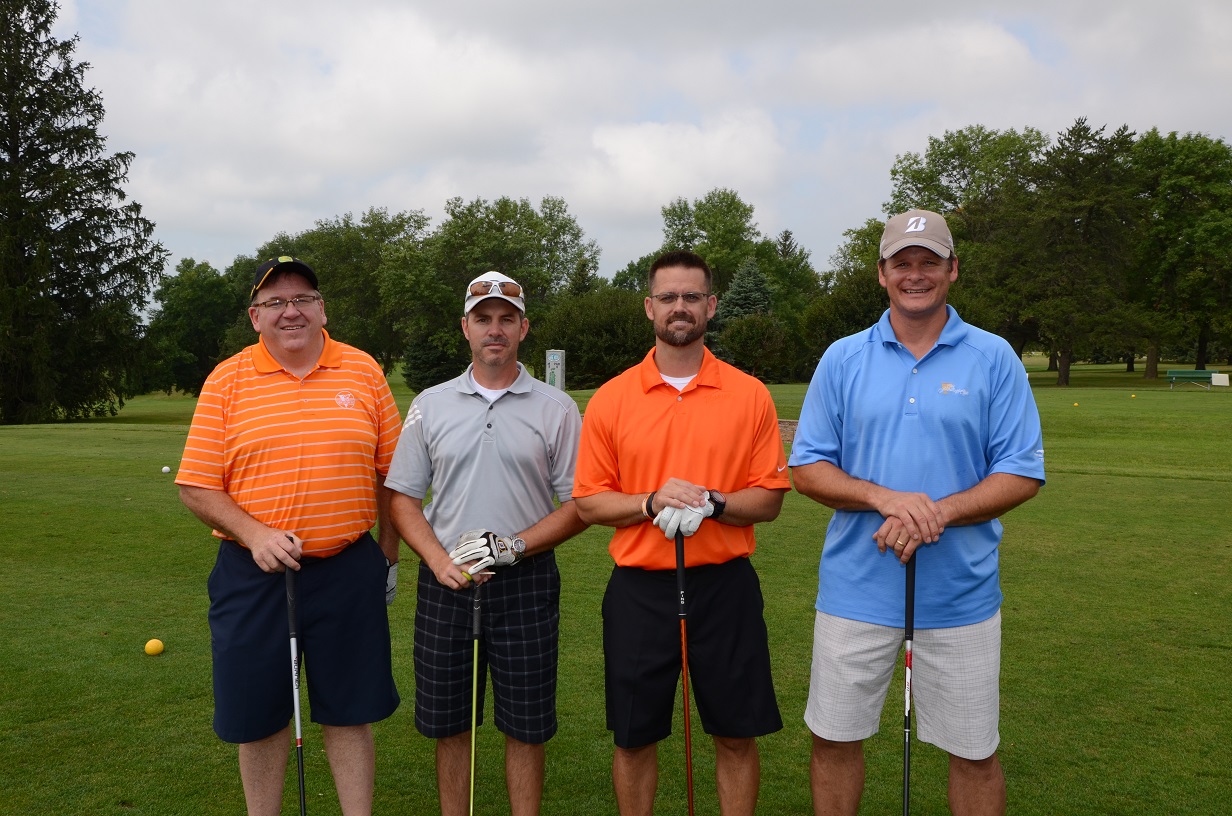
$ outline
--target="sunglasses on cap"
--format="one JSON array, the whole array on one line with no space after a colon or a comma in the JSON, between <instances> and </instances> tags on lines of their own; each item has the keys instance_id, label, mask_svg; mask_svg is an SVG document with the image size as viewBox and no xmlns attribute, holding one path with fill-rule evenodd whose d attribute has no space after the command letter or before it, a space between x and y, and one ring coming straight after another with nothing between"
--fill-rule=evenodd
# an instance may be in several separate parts
<instances>
[{"instance_id":1,"label":"sunglasses on cap","mask_svg":"<svg viewBox=\"0 0 1232 816\"><path fill-rule=\"evenodd\" d=\"M522 287L518 284L513 282L491 281L478 281L471 284L468 290L470 296L483 296L497 293L509 297L520 297L524 294Z\"/></svg>"}]
</instances>

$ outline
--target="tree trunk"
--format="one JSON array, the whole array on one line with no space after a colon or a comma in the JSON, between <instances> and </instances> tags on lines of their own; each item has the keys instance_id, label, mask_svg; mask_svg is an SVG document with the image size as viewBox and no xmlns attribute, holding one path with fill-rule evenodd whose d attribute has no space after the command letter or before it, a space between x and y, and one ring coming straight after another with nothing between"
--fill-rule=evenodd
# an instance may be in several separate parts
<instances>
[{"instance_id":1,"label":"tree trunk","mask_svg":"<svg viewBox=\"0 0 1232 816\"><path fill-rule=\"evenodd\" d=\"M1158 341L1153 340L1148 344L1146 359L1146 365L1144 375L1144 379L1158 379L1159 358L1160 354Z\"/></svg>"},{"instance_id":2,"label":"tree trunk","mask_svg":"<svg viewBox=\"0 0 1232 816\"><path fill-rule=\"evenodd\" d=\"M1058 374L1057 381L1057 386L1068 386L1070 383L1070 368L1072 360L1072 349L1066 349L1061 351L1057 355L1058 359L1057 370Z\"/></svg>"},{"instance_id":3,"label":"tree trunk","mask_svg":"<svg viewBox=\"0 0 1232 816\"><path fill-rule=\"evenodd\" d=\"M1055 350L1050 352L1049 357L1049 361L1047 369L1048 372L1058 371L1058 355Z\"/></svg>"},{"instance_id":4,"label":"tree trunk","mask_svg":"<svg viewBox=\"0 0 1232 816\"><path fill-rule=\"evenodd\" d=\"M1204 322L1199 329L1195 370L1205 370L1210 339L1210 327L1209 322Z\"/></svg>"},{"instance_id":5,"label":"tree trunk","mask_svg":"<svg viewBox=\"0 0 1232 816\"><path fill-rule=\"evenodd\" d=\"M1125 358L1126 366L1126 373L1135 373L1135 352L1128 352Z\"/></svg>"}]
</instances>

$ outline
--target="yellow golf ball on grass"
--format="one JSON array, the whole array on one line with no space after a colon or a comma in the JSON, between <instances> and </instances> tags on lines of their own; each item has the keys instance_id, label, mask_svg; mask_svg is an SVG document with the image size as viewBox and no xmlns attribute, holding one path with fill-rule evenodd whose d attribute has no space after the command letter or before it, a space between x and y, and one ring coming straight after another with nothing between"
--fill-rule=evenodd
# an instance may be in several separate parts
<instances>
[{"instance_id":1,"label":"yellow golf ball on grass","mask_svg":"<svg viewBox=\"0 0 1232 816\"><path fill-rule=\"evenodd\" d=\"M145 645L144 650L147 655L155 656L161 654L164 650L164 643L159 639L155 638L148 641Z\"/></svg>"}]
</instances>

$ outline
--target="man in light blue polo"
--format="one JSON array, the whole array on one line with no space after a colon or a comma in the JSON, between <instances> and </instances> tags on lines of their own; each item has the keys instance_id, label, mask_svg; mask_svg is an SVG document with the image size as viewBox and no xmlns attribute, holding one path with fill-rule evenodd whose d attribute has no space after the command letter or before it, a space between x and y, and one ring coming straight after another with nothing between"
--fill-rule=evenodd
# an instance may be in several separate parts
<instances>
[{"instance_id":1,"label":"man in light blue polo","mask_svg":"<svg viewBox=\"0 0 1232 816\"><path fill-rule=\"evenodd\" d=\"M466 290L461 328L472 350L472 363L461 376L420 392L409 409L385 484L392 491L391 516L402 537L421 558L415 625L416 728L436 741L437 780L442 816L465 815L468 806L473 669L473 603L478 585L482 583L478 719L481 723L487 668L491 669L496 727L506 736L506 779L512 816L538 814L545 775L545 743L557 730L555 699L557 674L560 578L552 548L584 529L571 498L581 419L572 397L533 378L516 359L519 345L529 332L522 287L504 274L489 272L474 279Z\"/></svg>"},{"instance_id":2,"label":"man in light blue polo","mask_svg":"<svg viewBox=\"0 0 1232 816\"><path fill-rule=\"evenodd\" d=\"M864 785L863 740L875 734L903 635L905 563L916 555L917 579L912 685L920 739L948 752L950 804L954 813L1004 814L1006 785L996 752L998 744L1001 591L998 578L999 517L1035 495L1044 481L1042 434L1037 410L1021 360L1003 339L963 322L945 300L959 268L946 220L934 212L911 210L888 220L880 243L879 278L891 305L872 328L840 340L826 349L807 392L789 462L796 490L836 511L828 526L820 566L810 691L804 719L813 733L811 777L815 813L856 814Z\"/></svg>"}]
</instances>

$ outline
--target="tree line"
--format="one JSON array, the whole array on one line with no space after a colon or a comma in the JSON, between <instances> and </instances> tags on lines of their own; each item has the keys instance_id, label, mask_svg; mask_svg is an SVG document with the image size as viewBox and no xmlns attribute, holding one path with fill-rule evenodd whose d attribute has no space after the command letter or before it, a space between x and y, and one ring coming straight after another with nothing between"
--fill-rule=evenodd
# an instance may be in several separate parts
<instances>
[{"instance_id":1,"label":"tree line","mask_svg":"<svg viewBox=\"0 0 1232 816\"><path fill-rule=\"evenodd\" d=\"M0 0L0 370L0 423L40 422L113 414L133 394L176 389L195 395L214 364L255 340L245 312L253 268L269 256L295 255L319 270L332 336L364 349L415 390L456 375L470 358L459 327L464 284L487 269L506 273L526 286L530 330L522 361L538 370L549 347L567 350L569 387L594 387L643 356L654 340L642 307L649 264L664 249L693 249L711 264L720 306L707 340L718 355L766 381L804 381L829 343L875 323L888 302L875 274L882 220L874 217L851 229L821 271L790 230L764 235L737 191L717 187L698 199L678 198L662 206L662 241L608 279L598 273L600 252L559 197L449 200L437 225L421 209L393 213L381 208L323 219L299 233L280 233L221 270L188 257L164 275L169 252L153 238L154 226L122 190L133 154L106 152L101 95L84 84L86 65L72 59L77 39L60 42L49 35L57 8L53 0ZM1074 360L1146 360L1145 376L1155 377L1159 359L1232 361L1232 259L1232 149L1207 135L1096 129L1081 118L1054 139L1034 129L996 131L978 125L930 138L924 152L899 155L890 169L892 191L885 214L921 207L945 214L956 239L961 274L950 298L966 320L1003 335L1020 352L1039 350L1051 354L1062 386Z\"/></svg>"}]
</instances>

